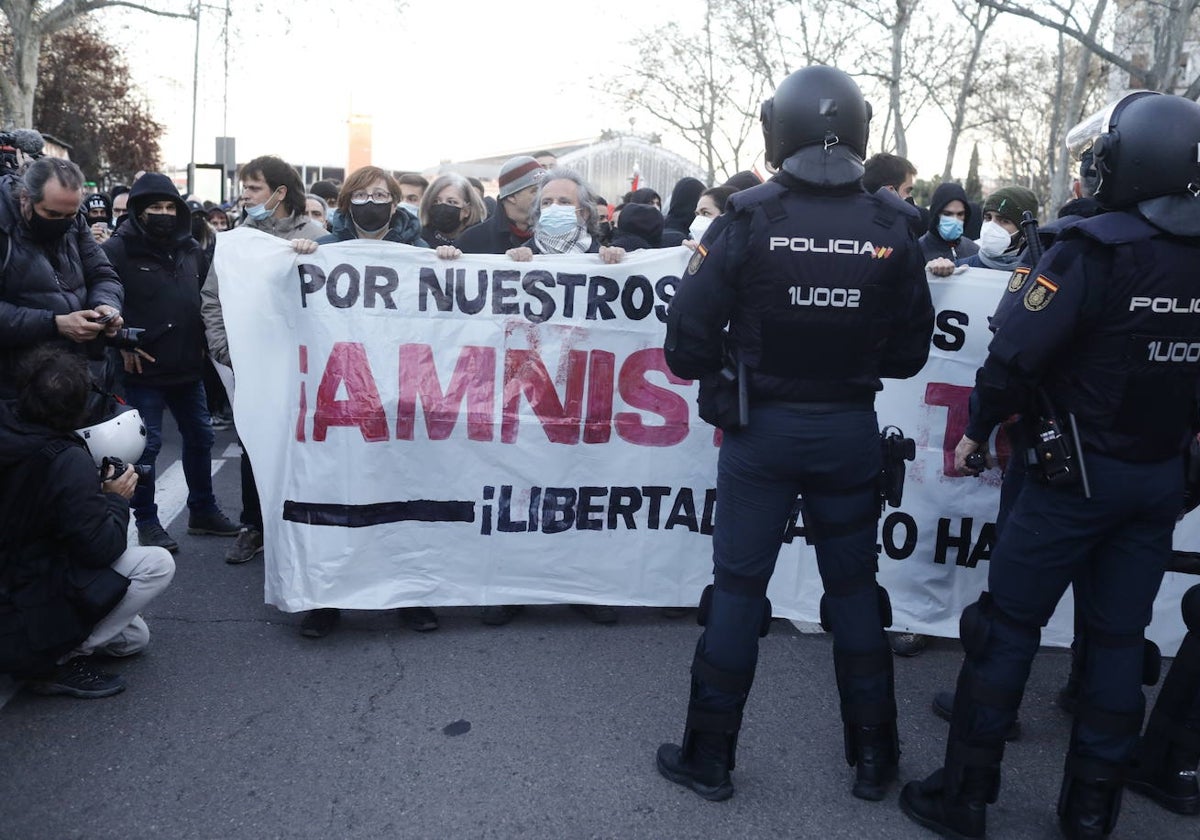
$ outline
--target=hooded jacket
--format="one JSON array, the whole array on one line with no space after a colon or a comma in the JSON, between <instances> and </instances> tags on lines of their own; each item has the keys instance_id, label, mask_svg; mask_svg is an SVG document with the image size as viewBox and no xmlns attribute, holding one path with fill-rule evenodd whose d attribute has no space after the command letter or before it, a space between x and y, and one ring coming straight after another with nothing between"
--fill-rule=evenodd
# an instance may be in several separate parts
<instances>
[{"instance_id":1,"label":"hooded jacket","mask_svg":"<svg viewBox=\"0 0 1200 840\"><path fill-rule=\"evenodd\" d=\"M150 173L138 179L130 193L128 219L102 247L120 276L125 288L125 326L145 329L140 345L155 361L143 361L143 374L126 373L127 381L138 385L164 387L195 382L203 377L206 354L200 295L203 267L207 262L199 245L191 235L191 215L173 183L164 174ZM141 217L148 204L169 199L176 207L175 230L166 240L153 237L145 230Z\"/></svg>"},{"instance_id":2,"label":"hooded jacket","mask_svg":"<svg viewBox=\"0 0 1200 840\"><path fill-rule=\"evenodd\" d=\"M0 672L30 670L54 665L54 660L86 638L97 621L115 605L115 601L98 610L88 606L81 594L101 581L117 599L129 582L110 568L126 549L130 506L123 497L101 492L98 471L80 437L24 421L16 411L14 402L0 401L0 523L6 536L0 554Z\"/></svg>"},{"instance_id":3,"label":"hooded jacket","mask_svg":"<svg viewBox=\"0 0 1200 840\"><path fill-rule=\"evenodd\" d=\"M20 207L20 180L11 174L0 179L0 240L0 274L0 361L0 391L10 390L17 357L32 346L46 342L57 342L78 352L82 346L61 338L54 317L106 304L120 311L123 307L123 289L117 274L93 237L84 214L80 212L62 239L44 245L33 239Z\"/></svg>"},{"instance_id":4,"label":"hooded jacket","mask_svg":"<svg viewBox=\"0 0 1200 840\"><path fill-rule=\"evenodd\" d=\"M405 210L397 208L392 215L389 228L381 241L395 242L420 247L429 247L428 243L421 237L421 226L418 220ZM331 232L317 239L318 245L360 239L359 234L349 214L338 213L331 223Z\"/></svg>"},{"instance_id":5,"label":"hooded jacket","mask_svg":"<svg viewBox=\"0 0 1200 840\"><path fill-rule=\"evenodd\" d=\"M621 212L611 244L629 251L635 250L661 247L664 236L664 216L652 205L628 204Z\"/></svg>"},{"instance_id":6,"label":"hooded jacket","mask_svg":"<svg viewBox=\"0 0 1200 840\"><path fill-rule=\"evenodd\" d=\"M932 195L929 211L930 217L927 232L922 235L918 241L926 262L939 257L953 260L969 257L978 252L978 246L966 236L965 232L958 240L951 242L942 238L939 232L939 224L942 212L950 202L957 200L962 202L966 210L964 229L969 227L972 220L973 209L962 186L953 182L939 184Z\"/></svg>"},{"instance_id":7,"label":"hooded jacket","mask_svg":"<svg viewBox=\"0 0 1200 840\"><path fill-rule=\"evenodd\" d=\"M679 180L673 188L664 222L661 247L679 246L685 239L690 239L689 229L695 217L696 205L705 188L704 184L696 178L685 177Z\"/></svg>"}]
</instances>

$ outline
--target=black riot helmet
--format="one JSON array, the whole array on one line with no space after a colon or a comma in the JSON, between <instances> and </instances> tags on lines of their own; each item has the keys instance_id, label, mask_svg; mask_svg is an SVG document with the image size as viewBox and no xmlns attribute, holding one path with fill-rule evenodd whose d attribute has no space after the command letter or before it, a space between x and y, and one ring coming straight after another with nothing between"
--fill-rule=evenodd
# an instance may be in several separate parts
<instances>
[{"instance_id":1,"label":"black riot helmet","mask_svg":"<svg viewBox=\"0 0 1200 840\"><path fill-rule=\"evenodd\" d=\"M833 67L814 65L793 72L780 83L772 98L763 103L761 115L765 144L765 159L772 166L779 169L787 158L803 147L821 143L826 148L836 145L846 146L856 152L860 160L865 157L871 109L858 86L849 75Z\"/></svg>"},{"instance_id":2,"label":"black riot helmet","mask_svg":"<svg viewBox=\"0 0 1200 840\"><path fill-rule=\"evenodd\" d=\"M1094 197L1109 210L1129 207L1147 200L1169 195L1200 192L1200 104L1184 97L1147 91L1135 91L1123 97L1073 129L1068 135L1068 145L1086 144L1091 133L1091 151L1098 179Z\"/></svg>"}]
</instances>

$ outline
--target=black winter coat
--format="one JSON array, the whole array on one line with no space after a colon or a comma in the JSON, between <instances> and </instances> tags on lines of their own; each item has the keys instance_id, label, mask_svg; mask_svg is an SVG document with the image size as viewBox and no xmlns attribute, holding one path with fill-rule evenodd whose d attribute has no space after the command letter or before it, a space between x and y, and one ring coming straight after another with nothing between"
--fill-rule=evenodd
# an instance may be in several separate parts
<instances>
[{"instance_id":1,"label":"black winter coat","mask_svg":"<svg viewBox=\"0 0 1200 840\"><path fill-rule=\"evenodd\" d=\"M177 217L177 230L172 240L156 241L147 235L136 216L131 215L102 246L125 286L125 309L123 313L126 326L146 329L140 345L156 362L142 362L143 374L125 373L127 381L144 386L167 386L191 383L202 379L206 359L204 322L202 318L200 293L207 267L206 254L191 235L189 215Z\"/></svg>"},{"instance_id":2,"label":"black winter coat","mask_svg":"<svg viewBox=\"0 0 1200 840\"><path fill-rule=\"evenodd\" d=\"M53 666L55 659L75 647L89 635L93 626L116 604L129 582L110 568L126 549L130 506L123 497L101 492L98 470L80 438L26 422L17 415L12 402L0 401L0 524L6 537L0 551L0 672L33 672ZM109 603L98 606L83 594L100 589L112 596ZM48 458L44 453L48 445L55 452Z\"/></svg>"},{"instance_id":3,"label":"black winter coat","mask_svg":"<svg viewBox=\"0 0 1200 840\"><path fill-rule=\"evenodd\" d=\"M45 247L33 239L22 215L18 197L19 181L13 174L0 178L0 228L7 242L0 245L0 391L12 392L12 377L17 357L32 346L46 342L59 342L77 351L81 347L60 337L54 320L56 316L107 304L119 310L123 308L123 289L117 274L93 238L83 213L78 214L73 225L60 240Z\"/></svg>"},{"instance_id":4,"label":"black winter coat","mask_svg":"<svg viewBox=\"0 0 1200 840\"><path fill-rule=\"evenodd\" d=\"M521 236L514 232L510 222L504 211L504 202L499 202L496 211L485 220L467 229L457 239L454 245L467 254L503 254L513 248L530 245L532 231L528 231L527 235Z\"/></svg>"}]
</instances>

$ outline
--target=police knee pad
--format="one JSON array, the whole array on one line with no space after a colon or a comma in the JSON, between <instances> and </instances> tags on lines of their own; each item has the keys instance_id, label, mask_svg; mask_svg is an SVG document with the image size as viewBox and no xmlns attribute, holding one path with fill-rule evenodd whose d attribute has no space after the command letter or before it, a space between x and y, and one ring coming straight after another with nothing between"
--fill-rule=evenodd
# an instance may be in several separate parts
<instances>
[{"instance_id":1,"label":"police knee pad","mask_svg":"<svg viewBox=\"0 0 1200 840\"><path fill-rule=\"evenodd\" d=\"M1145 638L1144 643L1143 674L1142 679L1143 685L1150 686L1157 685L1161 676L1162 658L1160 648L1151 640Z\"/></svg>"},{"instance_id":2,"label":"police knee pad","mask_svg":"<svg viewBox=\"0 0 1200 840\"><path fill-rule=\"evenodd\" d=\"M702 592L697 611L696 620L698 625L702 627L706 626L711 609L712 597L714 588L714 584L708 584Z\"/></svg>"},{"instance_id":3,"label":"police knee pad","mask_svg":"<svg viewBox=\"0 0 1200 840\"><path fill-rule=\"evenodd\" d=\"M1184 622L1190 632L1200 633L1200 584L1196 584L1185 593L1181 601L1181 610Z\"/></svg>"},{"instance_id":4,"label":"police knee pad","mask_svg":"<svg viewBox=\"0 0 1200 840\"><path fill-rule=\"evenodd\" d=\"M960 617L959 636L964 651L969 658L980 653L986 649L991 630L990 620L986 613L988 592L984 592L977 601L970 604L964 609Z\"/></svg>"},{"instance_id":5,"label":"police knee pad","mask_svg":"<svg viewBox=\"0 0 1200 840\"><path fill-rule=\"evenodd\" d=\"M712 606L715 584L709 584L703 590L697 610L697 624L702 627L706 627ZM763 613L758 634L760 638L768 635L772 619L772 606L770 600L762 595Z\"/></svg>"}]
</instances>

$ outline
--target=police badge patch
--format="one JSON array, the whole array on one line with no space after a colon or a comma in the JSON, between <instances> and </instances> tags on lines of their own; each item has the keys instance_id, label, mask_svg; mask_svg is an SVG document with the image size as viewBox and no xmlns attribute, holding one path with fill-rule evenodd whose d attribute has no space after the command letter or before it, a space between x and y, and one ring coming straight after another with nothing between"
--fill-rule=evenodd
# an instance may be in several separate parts
<instances>
[{"instance_id":1,"label":"police badge patch","mask_svg":"<svg viewBox=\"0 0 1200 840\"><path fill-rule=\"evenodd\" d=\"M1033 313L1046 308L1058 290L1058 286L1040 274L1024 297L1024 307Z\"/></svg>"},{"instance_id":2,"label":"police badge patch","mask_svg":"<svg viewBox=\"0 0 1200 840\"><path fill-rule=\"evenodd\" d=\"M1014 270L1010 277L1007 288L1008 293L1016 293L1023 287L1030 272L1030 268L1022 266Z\"/></svg>"},{"instance_id":3,"label":"police badge patch","mask_svg":"<svg viewBox=\"0 0 1200 840\"><path fill-rule=\"evenodd\" d=\"M708 252L704 245L698 244L694 253L687 266L687 273L692 276L698 272Z\"/></svg>"}]
</instances>

